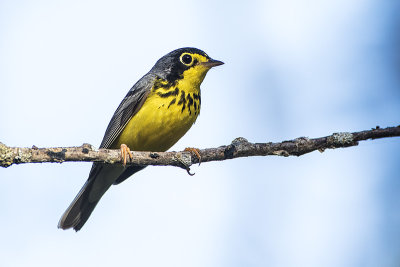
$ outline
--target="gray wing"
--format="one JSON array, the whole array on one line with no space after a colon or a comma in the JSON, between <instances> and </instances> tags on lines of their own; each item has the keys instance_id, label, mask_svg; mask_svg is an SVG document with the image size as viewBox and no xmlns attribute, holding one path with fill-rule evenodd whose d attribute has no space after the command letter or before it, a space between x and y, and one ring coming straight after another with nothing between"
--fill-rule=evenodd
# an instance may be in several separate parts
<instances>
[{"instance_id":1,"label":"gray wing","mask_svg":"<svg viewBox=\"0 0 400 267\"><path fill-rule=\"evenodd\" d=\"M99 148L109 148L117 138L123 130L131 118L136 114L143 104L151 90L153 82L156 77L154 74L148 73L143 77L131 88L118 107L113 116L107 128L101 144Z\"/></svg>"},{"instance_id":2,"label":"gray wing","mask_svg":"<svg viewBox=\"0 0 400 267\"><path fill-rule=\"evenodd\" d=\"M136 172L145 167L131 166L124 168L123 166L94 163L90 172L88 180L65 212L61 218L58 227L63 229L67 229L72 227L77 231L81 229L86 222L103 195L113 183L120 183ZM108 126L100 148L109 148L113 143L129 121L138 111L143 104L151 90L155 76L151 74L146 74L143 78L138 81L129 91L115 112Z\"/></svg>"}]
</instances>

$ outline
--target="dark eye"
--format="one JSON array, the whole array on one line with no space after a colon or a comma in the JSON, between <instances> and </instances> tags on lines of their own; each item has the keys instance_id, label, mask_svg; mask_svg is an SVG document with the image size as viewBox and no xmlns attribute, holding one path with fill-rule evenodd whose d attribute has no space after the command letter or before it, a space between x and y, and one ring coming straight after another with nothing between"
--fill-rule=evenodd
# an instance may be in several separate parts
<instances>
[{"instance_id":1,"label":"dark eye","mask_svg":"<svg viewBox=\"0 0 400 267\"><path fill-rule=\"evenodd\" d=\"M181 58L181 62L186 65L190 65L191 64L193 60L191 55L187 54L184 54Z\"/></svg>"}]
</instances>

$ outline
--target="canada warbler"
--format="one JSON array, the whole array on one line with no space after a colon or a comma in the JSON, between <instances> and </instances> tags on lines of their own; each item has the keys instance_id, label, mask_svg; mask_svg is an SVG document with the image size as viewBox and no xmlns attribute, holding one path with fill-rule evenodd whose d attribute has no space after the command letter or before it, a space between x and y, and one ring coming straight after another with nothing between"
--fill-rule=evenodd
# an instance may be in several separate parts
<instances>
[{"instance_id":1,"label":"canada warbler","mask_svg":"<svg viewBox=\"0 0 400 267\"><path fill-rule=\"evenodd\" d=\"M129 148L138 151L165 151L177 142L189 129L195 121L200 112L201 99L200 94L200 86L207 72L214 66L222 65L223 62L210 58L205 52L195 48L182 48L173 51L159 59L150 71L139 80L129 91L116 110L107 128L103 139L100 148L120 148L125 163L127 156L131 157ZM111 185L121 183L133 174L143 169L142 166L127 166L109 164L93 163L88 179L78 194L60 219L58 227L64 229L72 228L77 231L81 229L88 219L98 202Z\"/></svg>"}]
</instances>

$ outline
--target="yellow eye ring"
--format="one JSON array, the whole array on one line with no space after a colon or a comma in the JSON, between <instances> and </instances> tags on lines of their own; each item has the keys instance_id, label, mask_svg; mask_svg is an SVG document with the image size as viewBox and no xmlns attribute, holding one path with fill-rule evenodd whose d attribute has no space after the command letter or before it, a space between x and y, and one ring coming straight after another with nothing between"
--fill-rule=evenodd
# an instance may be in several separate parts
<instances>
[{"instance_id":1,"label":"yellow eye ring","mask_svg":"<svg viewBox=\"0 0 400 267\"><path fill-rule=\"evenodd\" d=\"M191 66L193 63L193 58L190 54L186 53L183 53L180 58L181 63L182 63L187 66Z\"/></svg>"}]
</instances>

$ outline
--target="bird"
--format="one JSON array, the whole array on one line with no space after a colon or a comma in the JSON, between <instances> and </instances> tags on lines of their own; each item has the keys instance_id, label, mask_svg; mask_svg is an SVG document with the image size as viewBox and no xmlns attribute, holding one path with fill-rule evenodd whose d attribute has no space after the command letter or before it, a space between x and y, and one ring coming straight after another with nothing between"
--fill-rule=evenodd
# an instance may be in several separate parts
<instances>
[{"instance_id":1,"label":"bird","mask_svg":"<svg viewBox=\"0 0 400 267\"><path fill-rule=\"evenodd\" d=\"M87 221L101 198L110 187L121 183L138 171L142 170L145 166L126 166L127 159L132 157L131 150L142 151L162 152L167 150L175 144L193 125L200 113L201 99L200 86L209 70L214 67L225 64L221 61L213 59L200 49L189 47L183 47L175 50L160 58L151 69L151 70L135 83L125 96L113 115L109 123L99 148L120 149L124 164L115 164L93 163L88 178L82 188L62 216L57 227L65 230L72 228L76 231L80 230Z\"/></svg>"}]
</instances>

